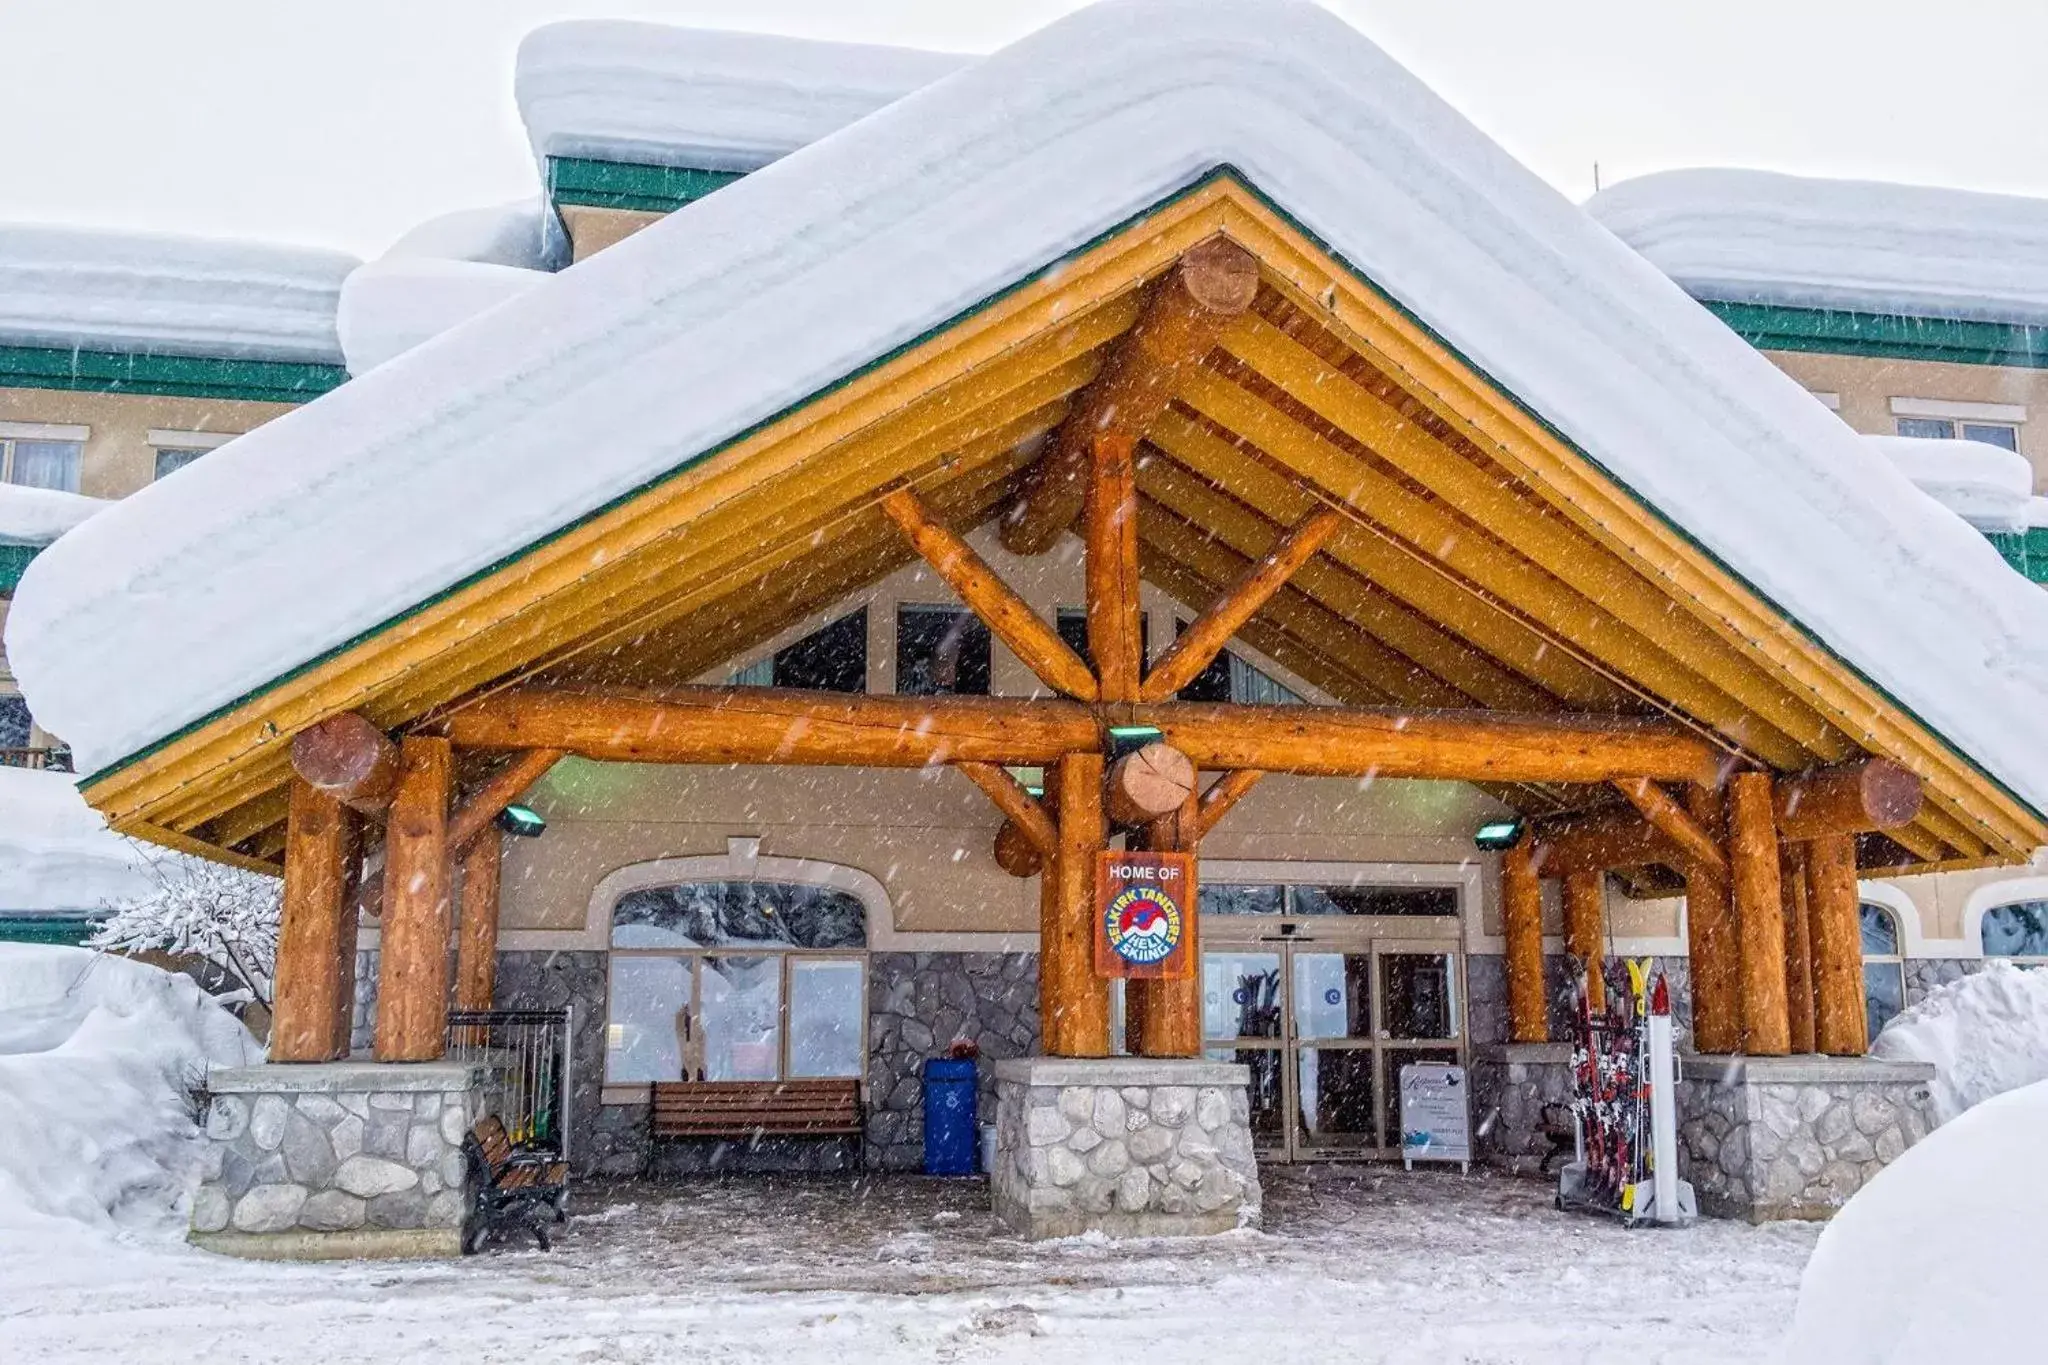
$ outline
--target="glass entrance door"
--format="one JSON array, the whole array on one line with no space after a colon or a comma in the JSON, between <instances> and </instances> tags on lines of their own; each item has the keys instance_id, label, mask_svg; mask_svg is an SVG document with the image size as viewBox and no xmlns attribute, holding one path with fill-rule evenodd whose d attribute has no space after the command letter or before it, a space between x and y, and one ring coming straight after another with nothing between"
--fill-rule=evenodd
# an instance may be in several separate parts
<instances>
[{"instance_id":1,"label":"glass entrance door","mask_svg":"<svg viewBox=\"0 0 2048 1365\"><path fill-rule=\"evenodd\" d=\"M1400 1146L1398 1078L1403 1063L1426 1061L1463 1062L1462 962L1456 940L1379 937L1361 923L1334 925L1239 945L1214 941L1204 955L1204 1006L1208 1056L1250 1066L1252 1126L1263 1155L1280 1160L1398 1156Z\"/></svg>"}]
</instances>

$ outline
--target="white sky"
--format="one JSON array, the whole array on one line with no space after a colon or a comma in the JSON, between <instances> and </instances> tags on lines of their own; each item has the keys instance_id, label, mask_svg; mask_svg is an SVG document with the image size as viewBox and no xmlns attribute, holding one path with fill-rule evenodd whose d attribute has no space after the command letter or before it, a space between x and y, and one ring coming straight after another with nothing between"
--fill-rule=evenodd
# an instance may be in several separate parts
<instances>
[{"instance_id":1,"label":"white sky","mask_svg":"<svg viewBox=\"0 0 2048 1365\"><path fill-rule=\"evenodd\" d=\"M522 33L556 18L628 17L970 51L990 49L1076 7L1070 0L241 0L0 0L0 217L301 241L373 255L410 225L443 211L532 194L538 181L511 98L513 52ZM2048 47L2048 4L2033 0L1334 0L1330 3L1546 178L1577 199L1589 193L1596 159L1606 182L1669 167L1714 163L2048 195L2048 89L2039 60Z\"/></svg>"}]
</instances>

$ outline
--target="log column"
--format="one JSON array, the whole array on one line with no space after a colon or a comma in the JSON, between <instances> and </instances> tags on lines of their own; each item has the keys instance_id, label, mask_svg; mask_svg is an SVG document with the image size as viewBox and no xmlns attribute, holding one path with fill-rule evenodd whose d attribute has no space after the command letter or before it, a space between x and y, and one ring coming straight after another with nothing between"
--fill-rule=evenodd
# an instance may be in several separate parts
<instances>
[{"instance_id":1,"label":"log column","mask_svg":"<svg viewBox=\"0 0 2048 1365\"><path fill-rule=\"evenodd\" d=\"M1191 898L1185 904L1184 951L1195 965L1194 975L1179 979L1132 979L1126 981L1126 1042L1131 1053L1151 1057L1199 1057L1202 1052L1203 1034L1199 915L1196 901ZM1178 811L1160 818L1147 827L1147 847L1153 851L1197 854L1200 825L1199 798L1191 794Z\"/></svg>"},{"instance_id":2,"label":"log column","mask_svg":"<svg viewBox=\"0 0 2048 1365\"><path fill-rule=\"evenodd\" d=\"M1566 948L1571 955L1584 963L1586 991L1591 1010L1596 1015L1605 1010L1604 950L1605 874L1597 871L1568 873L1563 880L1563 900Z\"/></svg>"},{"instance_id":3,"label":"log column","mask_svg":"<svg viewBox=\"0 0 2048 1365\"><path fill-rule=\"evenodd\" d=\"M1771 778L1763 773L1745 772L1732 775L1728 784L1730 878L1739 928L1745 1053L1752 1055L1786 1055L1790 1049L1785 966L1785 932L1777 834L1774 821Z\"/></svg>"},{"instance_id":4,"label":"log column","mask_svg":"<svg viewBox=\"0 0 2048 1365\"><path fill-rule=\"evenodd\" d=\"M1784 943L1790 1049L1794 1054L1812 1053L1816 1048L1815 1018L1804 846L1789 842L1781 844L1780 880L1785 928Z\"/></svg>"},{"instance_id":5,"label":"log column","mask_svg":"<svg viewBox=\"0 0 2048 1365\"><path fill-rule=\"evenodd\" d=\"M1510 1043L1536 1043L1548 1041L1548 1016L1543 969L1540 883L1533 860L1534 840L1526 836L1502 855L1501 872L1502 910L1506 957L1505 963Z\"/></svg>"},{"instance_id":6,"label":"log column","mask_svg":"<svg viewBox=\"0 0 2048 1365\"><path fill-rule=\"evenodd\" d=\"M1700 1053L1731 1054L1742 1050L1742 1016L1739 942L1727 880L1713 864L1697 859L1684 863L1688 944L1691 974L1694 1048ZM1688 809L1696 823L1718 839L1725 836L1725 803L1720 791L1696 784L1687 790Z\"/></svg>"},{"instance_id":7,"label":"log column","mask_svg":"<svg viewBox=\"0 0 2048 1365\"><path fill-rule=\"evenodd\" d=\"M282 913L274 973L269 1058L272 1062L324 1062L340 1059L348 1053L356 939L356 899L349 884L349 868L357 848L356 816L338 799L295 775L290 785Z\"/></svg>"},{"instance_id":8,"label":"log column","mask_svg":"<svg viewBox=\"0 0 2048 1365\"><path fill-rule=\"evenodd\" d=\"M460 1010L489 1010L494 1004L502 861L502 836L494 829L477 836L461 854L461 883L457 941L455 1005Z\"/></svg>"},{"instance_id":9,"label":"log column","mask_svg":"<svg viewBox=\"0 0 2048 1365\"><path fill-rule=\"evenodd\" d=\"M447 739L409 735L400 746L401 771L387 819L378 1005L373 1052L379 1061L431 1061L444 1055L449 977L450 898L447 829L452 773L451 751Z\"/></svg>"},{"instance_id":10,"label":"log column","mask_svg":"<svg viewBox=\"0 0 2048 1365\"><path fill-rule=\"evenodd\" d=\"M1041 876L1040 1001L1042 1047L1047 1056L1102 1057L1110 1054L1111 1033L1108 983L1095 975L1093 959L1093 911L1096 855L1106 847L1106 825L1103 808L1104 765L1101 753L1066 754L1057 764L1058 849Z\"/></svg>"},{"instance_id":11,"label":"log column","mask_svg":"<svg viewBox=\"0 0 2048 1365\"><path fill-rule=\"evenodd\" d=\"M1857 1057L1868 1051L1867 1018L1864 999L1854 842L1851 835L1835 835L1812 840L1806 846L1809 928L1814 978L1816 1047L1822 1054Z\"/></svg>"}]
</instances>

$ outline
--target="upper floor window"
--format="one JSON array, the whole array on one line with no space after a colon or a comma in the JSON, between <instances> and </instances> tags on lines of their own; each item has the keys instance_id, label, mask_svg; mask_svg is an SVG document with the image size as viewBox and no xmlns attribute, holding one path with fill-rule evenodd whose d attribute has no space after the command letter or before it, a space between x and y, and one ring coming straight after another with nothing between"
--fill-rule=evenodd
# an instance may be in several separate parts
<instances>
[{"instance_id":1,"label":"upper floor window","mask_svg":"<svg viewBox=\"0 0 2048 1365\"><path fill-rule=\"evenodd\" d=\"M2024 406L2000 403L1905 397L1895 397L1889 402L1899 436L1933 439L1961 439L1985 443L2018 452L2018 429L2028 418Z\"/></svg>"},{"instance_id":2,"label":"upper floor window","mask_svg":"<svg viewBox=\"0 0 2048 1365\"><path fill-rule=\"evenodd\" d=\"M1233 652L1227 650L1222 652L1178 694L1180 700L1206 702L1230 702L1240 704L1302 704L1306 700L1287 686ZM1184 621L1178 628L1183 630L1187 627Z\"/></svg>"},{"instance_id":3,"label":"upper floor window","mask_svg":"<svg viewBox=\"0 0 2048 1365\"><path fill-rule=\"evenodd\" d=\"M968 608L943 605L901 604L897 609L896 688L898 694L920 696L953 694L988 695L991 689L991 639L987 626Z\"/></svg>"},{"instance_id":4,"label":"upper floor window","mask_svg":"<svg viewBox=\"0 0 2048 1365\"><path fill-rule=\"evenodd\" d=\"M1904 968L1898 922L1890 909L1864 901L1859 908L1868 1036L1874 1039L1888 1021L1905 1008Z\"/></svg>"},{"instance_id":5,"label":"upper floor window","mask_svg":"<svg viewBox=\"0 0 2048 1365\"><path fill-rule=\"evenodd\" d=\"M2018 428L2012 425L1997 423L1965 422L1939 418L1897 418L1897 433L1902 436L1938 439L1960 439L1985 443L2018 452Z\"/></svg>"},{"instance_id":6,"label":"upper floor window","mask_svg":"<svg viewBox=\"0 0 2048 1365\"><path fill-rule=\"evenodd\" d=\"M160 480L194 462L204 455L233 439L233 434L174 430L153 429L148 432L149 443L155 451L154 478Z\"/></svg>"},{"instance_id":7,"label":"upper floor window","mask_svg":"<svg viewBox=\"0 0 2048 1365\"><path fill-rule=\"evenodd\" d=\"M863 607L826 625L747 667L734 671L733 682L744 685L786 687L858 694L866 690L867 658L867 609Z\"/></svg>"},{"instance_id":8,"label":"upper floor window","mask_svg":"<svg viewBox=\"0 0 2048 1365\"><path fill-rule=\"evenodd\" d=\"M0 422L0 482L67 492L79 492L84 444L90 429L83 427Z\"/></svg>"},{"instance_id":9,"label":"upper floor window","mask_svg":"<svg viewBox=\"0 0 2048 1365\"><path fill-rule=\"evenodd\" d=\"M1056 610L1055 622L1058 635L1081 659L1093 666L1093 660L1088 638L1086 609L1061 607ZM1140 612L1139 636L1141 647L1141 672L1149 671L1150 658L1149 641L1149 612Z\"/></svg>"},{"instance_id":10,"label":"upper floor window","mask_svg":"<svg viewBox=\"0 0 2048 1365\"><path fill-rule=\"evenodd\" d=\"M1980 932L1983 952L1986 957L2048 959L2048 900L2023 900L1989 908L1983 915Z\"/></svg>"}]
</instances>

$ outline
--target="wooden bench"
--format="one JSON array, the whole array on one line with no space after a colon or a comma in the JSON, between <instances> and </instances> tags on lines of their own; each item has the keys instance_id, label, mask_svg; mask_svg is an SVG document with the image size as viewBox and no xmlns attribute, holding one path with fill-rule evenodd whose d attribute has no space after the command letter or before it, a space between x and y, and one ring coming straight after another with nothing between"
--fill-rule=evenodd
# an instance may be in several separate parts
<instances>
[{"instance_id":1,"label":"wooden bench","mask_svg":"<svg viewBox=\"0 0 2048 1365\"><path fill-rule=\"evenodd\" d=\"M777 1081L665 1082L653 1084L651 1134L655 1139L717 1139L754 1141L772 1137L855 1137L863 1133L863 1113L858 1079L800 1079Z\"/></svg>"},{"instance_id":2,"label":"wooden bench","mask_svg":"<svg viewBox=\"0 0 2048 1365\"><path fill-rule=\"evenodd\" d=\"M472 1216L464 1236L463 1249L470 1254L480 1250L492 1235L508 1228L523 1228L531 1232L542 1250L551 1249L547 1224L566 1221L568 1166L551 1153L531 1152L513 1146L500 1119L488 1115L474 1125L464 1144L475 1187Z\"/></svg>"}]
</instances>

